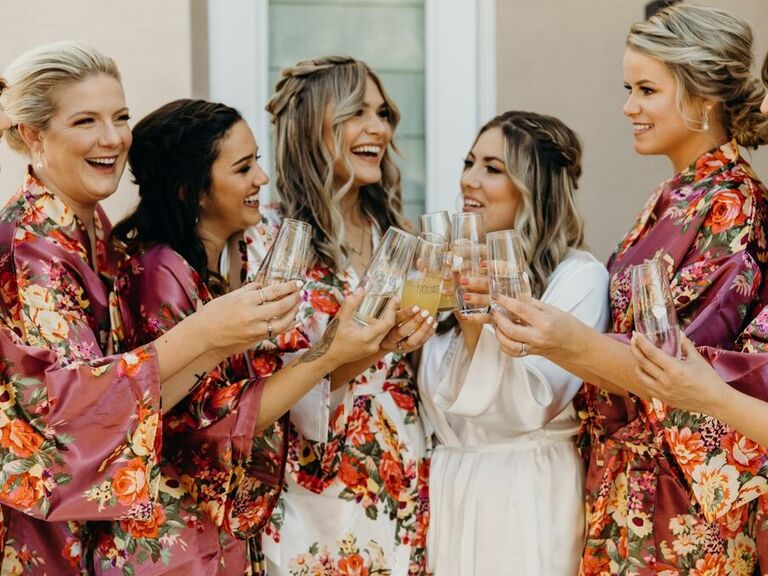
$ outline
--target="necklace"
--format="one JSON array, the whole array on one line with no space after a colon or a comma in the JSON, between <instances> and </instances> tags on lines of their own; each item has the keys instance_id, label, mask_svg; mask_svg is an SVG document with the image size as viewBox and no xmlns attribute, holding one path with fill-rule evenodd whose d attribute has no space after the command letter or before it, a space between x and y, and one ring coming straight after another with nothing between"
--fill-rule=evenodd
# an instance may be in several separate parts
<instances>
[{"instance_id":1,"label":"necklace","mask_svg":"<svg viewBox=\"0 0 768 576\"><path fill-rule=\"evenodd\" d=\"M356 248L349 243L345 241L344 244L350 251L358 256L362 256L366 251L366 243L368 232L367 226L362 227L362 232L360 242L360 247Z\"/></svg>"}]
</instances>

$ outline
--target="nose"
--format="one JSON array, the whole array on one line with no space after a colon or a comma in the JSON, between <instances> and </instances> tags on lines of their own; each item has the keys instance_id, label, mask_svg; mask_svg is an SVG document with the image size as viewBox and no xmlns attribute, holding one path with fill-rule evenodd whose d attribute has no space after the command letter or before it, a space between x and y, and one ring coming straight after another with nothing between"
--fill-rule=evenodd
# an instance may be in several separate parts
<instances>
[{"instance_id":1,"label":"nose","mask_svg":"<svg viewBox=\"0 0 768 576\"><path fill-rule=\"evenodd\" d=\"M477 177L476 165L470 168L462 173L460 180L460 186L462 190L468 189L475 190L480 188L480 182L478 176Z\"/></svg>"},{"instance_id":2,"label":"nose","mask_svg":"<svg viewBox=\"0 0 768 576\"><path fill-rule=\"evenodd\" d=\"M377 135L383 133L389 126L388 122L377 114L372 114L366 124L366 131L371 134Z\"/></svg>"},{"instance_id":3,"label":"nose","mask_svg":"<svg viewBox=\"0 0 768 576\"><path fill-rule=\"evenodd\" d=\"M627 97L627 98L623 106L623 112L628 118L639 113L640 109L639 105L634 95L631 92Z\"/></svg>"},{"instance_id":4,"label":"nose","mask_svg":"<svg viewBox=\"0 0 768 576\"><path fill-rule=\"evenodd\" d=\"M254 184L258 186L263 186L267 185L270 181L268 174L263 170L261 166L257 163L254 178Z\"/></svg>"},{"instance_id":5,"label":"nose","mask_svg":"<svg viewBox=\"0 0 768 576\"><path fill-rule=\"evenodd\" d=\"M764 114L768 115L768 94L766 94L766 95L762 102L760 109L760 111Z\"/></svg>"},{"instance_id":6,"label":"nose","mask_svg":"<svg viewBox=\"0 0 768 576\"><path fill-rule=\"evenodd\" d=\"M100 133L99 144L102 146L112 148L118 147L122 142L121 134L118 127L112 122L105 122Z\"/></svg>"}]
</instances>

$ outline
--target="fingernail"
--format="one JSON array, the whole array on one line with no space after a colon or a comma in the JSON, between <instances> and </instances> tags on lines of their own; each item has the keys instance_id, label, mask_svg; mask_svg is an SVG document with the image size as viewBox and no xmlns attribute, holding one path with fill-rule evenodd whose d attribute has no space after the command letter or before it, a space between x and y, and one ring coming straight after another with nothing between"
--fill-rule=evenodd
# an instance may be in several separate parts
<instances>
[{"instance_id":1,"label":"fingernail","mask_svg":"<svg viewBox=\"0 0 768 576\"><path fill-rule=\"evenodd\" d=\"M465 278L462 278L460 281L461 285L467 285L469 284L469 280Z\"/></svg>"},{"instance_id":2,"label":"fingernail","mask_svg":"<svg viewBox=\"0 0 768 576\"><path fill-rule=\"evenodd\" d=\"M411 309L414 314L418 312L419 312L420 309L419 306L415 305Z\"/></svg>"},{"instance_id":3,"label":"fingernail","mask_svg":"<svg viewBox=\"0 0 768 576\"><path fill-rule=\"evenodd\" d=\"M433 322L433 318L430 316L427 320L427 324L430 325L432 325Z\"/></svg>"},{"instance_id":4,"label":"fingernail","mask_svg":"<svg viewBox=\"0 0 768 576\"><path fill-rule=\"evenodd\" d=\"M480 264L481 268L487 268L487 261L483 260Z\"/></svg>"},{"instance_id":5,"label":"fingernail","mask_svg":"<svg viewBox=\"0 0 768 576\"><path fill-rule=\"evenodd\" d=\"M463 300L465 301L469 301L470 299L470 295L468 294L464 294L463 296Z\"/></svg>"},{"instance_id":6,"label":"fingernail","mask_svg":"<svg viewBox=\"0 0 768 576\"><path fill-rule=\"evenodd\" d=\"M429 316L429 312L426 310L425 310L421 312L421 316L425 318L428 316Z\"/></svg>"}]
</instances>

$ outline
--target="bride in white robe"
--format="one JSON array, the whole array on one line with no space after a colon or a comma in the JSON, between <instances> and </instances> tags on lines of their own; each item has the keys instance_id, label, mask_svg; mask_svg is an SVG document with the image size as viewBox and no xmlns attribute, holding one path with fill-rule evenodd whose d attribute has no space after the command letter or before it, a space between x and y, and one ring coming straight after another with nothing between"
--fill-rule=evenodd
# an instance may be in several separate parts
<instances>
[{"instance_id":1,"label":"bride in white robe","mask_svg":"<svg viewBox=\"0 0 768 576\"><path fill-rule=\"evenodd\" d=\"M428 567L435 576L484 575L576 576L584 540L583 470L574 440L580 423L571 402L582 381L540 356L511 357L502 352L491 324L478 324L488 316L472 321L464 319L426 344L417 377L423 407L439 443L432 456L429 485L431 514L427 546ZM583 249L581 220L571 201L579 173L580 146L575 135L557 119L534 114L510 112L491 121L481 131L465 163L461 184L466 209L483 210L488 231L513 228L528 236L528 250L534 250L544 240L564 247L561 253L549 250L550 262L557 263L544 279L540 270L529 271L535 296L570 313L599 330L608 327L608 274L603 265ZM544 217L538 235L525 224L554 201L566 207L553 222ZM468 298L478 303L487 300L487 280L469 279L468 289L480 288ZM528 192L536 188L538 197Z\"/></svg>"}]
</instances>

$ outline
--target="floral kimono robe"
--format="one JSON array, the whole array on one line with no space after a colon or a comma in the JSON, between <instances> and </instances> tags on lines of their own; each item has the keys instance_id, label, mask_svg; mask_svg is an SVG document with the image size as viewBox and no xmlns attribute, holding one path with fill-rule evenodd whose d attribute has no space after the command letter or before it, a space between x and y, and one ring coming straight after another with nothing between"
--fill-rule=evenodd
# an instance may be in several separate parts
<instances>
[{"instance_id":1,"label":"floral kimono robe","mask_svg":"<svg viewBox=\"0 0 768 576\"><path fill-rule=\"evenodd\" d=\"M264 378L272 373L256 354L251 357L240 353L228 359L208 374L199 376L199 382L191 394L164 417L162 463L159 494L149 522L124 521L100 524L94 561L96 574L123 574L127 575L182 574L186 576L241 575L253 572L247 538L259 533L269 517L281 490L287 450L285 425L276 424L263 435L255 430ZM116 307L123 322L116 335L127 349L156 339L211 298L205 283L180 255L166 245L157 245L125 260L116 277Z\"/></svg>"},{"instance_id":2,"label":"floral kimono robe","mask_svg":"<svg viewBox=\"0 0 768 576\"><path fill-rule=\"evenodd\" d=\"M326 378L291 410L291 433L286 488L261 540L269 565L269 575L360 574L424 574L426 529L428 520L428 443L420 419L414 375L404 356L390 353L347 385L331 392ZM319 340L346 295L360 282L351 267L340 274L317 264L308 270L299 316L299 328L271 340L272 348L282 364ZM263 224L246 231L244 247L249 274L254 275L277 230L280 215L266 209Z\"/></svg>"},{"instance_id":3,"label":"floral kimono robe","mask_svg":"<svg viewBox=\"0 0 768 576\"><path fill-rule=\"evenodd\" d=\"M160 425L161 421L159 375L154 349L151 345L110 357L109 286L99 274L111 272L111 262L105 242L110 225L99 207L95 215L96 241L94 263L88 233L76 215L29 173L19 191L0 212L0 303L5 329L0 332L0 505L0 574L66 575L87 573L83 521L93 519L120 519L138 521L147 519L158 490Z\"/></svg>"},{"instance_id":4,"label":"floral kimono robe","mask_svg":"<svg viewBox=\"0 0 768 576\"><path fill-rule=\"evenodd\" d=\"M587 461L587 542L581 569L582 575L627 574L637 575L744 576L752 575L757 556L756 541L763 526L754 524L758 498L768 491L768 451L714 418L631 397L624 399L586 384L581 401L582 416L585 420L584 448ZM652 196L636 223L609 261L613 331L625 341L633 327L630 284L631 266L649 259L659 260L668 271L679 320L687 335L714 361L715 368L732 380L751 361L731 351L749 318L765 303L760 291L767 258L768 194L732 142L701 156L695 163L665 183ZM768 398L762 383L762 398Z\"/></svg>"}]
</instances>

